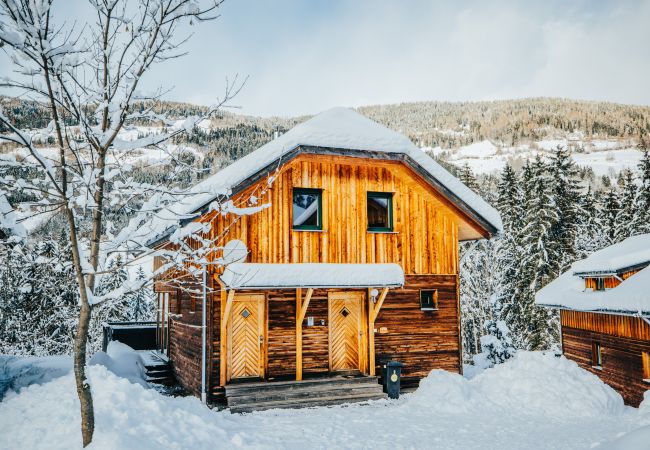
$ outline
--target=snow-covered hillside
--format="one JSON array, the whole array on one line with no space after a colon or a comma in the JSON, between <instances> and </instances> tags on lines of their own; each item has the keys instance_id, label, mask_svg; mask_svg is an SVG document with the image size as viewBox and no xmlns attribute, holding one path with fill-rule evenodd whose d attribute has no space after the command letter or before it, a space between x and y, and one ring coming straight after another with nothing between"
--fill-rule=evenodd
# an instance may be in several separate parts
<instances>
[{"instance_id":1,"label":"snow-covered hillside","mask_svg":"<svg viewBox=\"0 0 650 450\"><path fill-rule=\"evenodd\" d=\"M487 174L499 172L508 163L515 167L520 167L528 160L540 155L543 157L552 154L559 146L571 149L572 157L578 166L585 168L591 168L596 176L615 176L623 170L636 168L644 153L636 148L633 142L626 140L593 140L589 141L563 138L546 140L515 146L502 146L487 140L456 148L448 149L439 148L422 148L458 167L468 165L475 174Z\"/></svg>"},{"instance_id":2,"label":"snow-covered hillside","mask_svg":"<svg viewBox=\"0 0 650 450\"><path fill-rule=\"evenodd\" d=\"M617 438L640 443L650 424L650 397L637 409L623 406L621 397L597 378L566 359L549 354L520 352L514 360L485 371L470 380L444 371L433 371L414 394L405 395L397 401L385 400L356 405L302 410L277 410L241 415L207 409L194 397L170 398L114 375L102 366L91 366L89 371L95 403L96 428L92 449L134 449L165 448L173 449L252 448L393 448L496 449L509 450L542 449L635 448L614 446ZM31 386L17 393L10 393L0 405L0 449L80 449L79 412L72 376L67 375L45 384Z\"/></svg>"}]
</instances>

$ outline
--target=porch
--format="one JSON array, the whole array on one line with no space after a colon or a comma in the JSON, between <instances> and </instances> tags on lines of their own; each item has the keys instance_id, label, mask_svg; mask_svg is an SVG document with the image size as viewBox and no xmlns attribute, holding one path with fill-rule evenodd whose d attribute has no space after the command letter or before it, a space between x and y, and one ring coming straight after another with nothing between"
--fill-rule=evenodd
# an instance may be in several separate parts
<instances>
[{"instance_id":1,"label":"porch","mask_svg":"<svg viewBox=\"0 0 650 450\"><path fill-rule=\"evenodd\" d=\"M217 280L221 284L220 311L214 328L219 334L219 355L224 355L217 361L219 386L224 389L229 404L242 396L237 394L257 389L278 391L263 395L264 402L285 402L293 398L315 398L316 392L323 402L336 402L336 398L361 399L365 395L369 398L383 395L375 377L375 321L390 289L404 285L404 275L401 267L395 264L254 264L232 263ZM359 382L361 386L348 386Z\"/></svg>"}]
</instances>

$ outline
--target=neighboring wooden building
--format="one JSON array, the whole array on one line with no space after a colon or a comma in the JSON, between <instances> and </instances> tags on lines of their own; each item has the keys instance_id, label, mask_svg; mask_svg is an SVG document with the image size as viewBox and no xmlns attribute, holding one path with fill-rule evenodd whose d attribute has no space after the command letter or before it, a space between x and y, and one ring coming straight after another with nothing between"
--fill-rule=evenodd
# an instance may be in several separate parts
<instances>
[{"instance_id":1,"label":"neighboring wooden building","mask_svg":"<svg viewBox=\"0 0 650 450\"><path fill-rule=\"evenodd\" d=\"M561 319L563 352L566 357L575 361L582 367L597 375L621 394L628 405L639 406L645 393L650 387L650 233L632 237L595 253L584 260L576 262L571 269L537 293L536 301L538 305L560 309Z\"/></svg>"},{"instance_id":2,"label":"neighboring wooden building","mask_svg":"<svg viewBox=\"0 0 650 450\"><path fill-rule=\"evenodd\" d=\"M144 227L150 242L160 247L170 246L167 238L177 227L177 212L211 224L211 236L225 235L223 241L240 240L248 251L222 273L211 268L208 277L208 343L206 389L214 400L223 394L224 388L236 381L257 379L269 381L302 380L339 372L372 376L379 373L380 363L386 359L404 362L403 381L414 384L434 368L462 371L458 277L458 241L488 238L501 229L500 214L404 137L348 109L337 108L315 116L196 186L197 195L176 206L174 214L160 213L157 221ZM168 353L179 381L197 395L201 389L201 299L194 298L163 278L157 282L161 347ZM228 211L213 212L208 205L226 191L235 205L249 207L253 196L260 211L234 221Z\"/></svg>"}]
</instances>

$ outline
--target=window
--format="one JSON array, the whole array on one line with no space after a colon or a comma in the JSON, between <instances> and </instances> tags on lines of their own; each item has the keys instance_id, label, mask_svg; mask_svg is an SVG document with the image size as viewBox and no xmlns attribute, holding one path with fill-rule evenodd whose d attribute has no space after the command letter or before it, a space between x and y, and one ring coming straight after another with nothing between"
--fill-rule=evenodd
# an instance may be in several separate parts
<instances>
[{"instance_id":1,"label":"window","mask_svg":"<svg viewBox=\"0 0 650 450\"><path fill-rule=\"evenodd\" d=\"M322 209L322 191L318 189L295 188L293 191L292 211L293 215L293 229L298 230L322 230L322 225L321 213Z\"/></svg>"},{"instance_id":2,"label":"window","mask_svg":"<svg viewBox=\"0 0 650 450\"><path fill-rule=\"evenodd\" d=\"M367 205L368 231L389 232L393 230L392 193L374 192L368 192L367 197Z\"/></svg>"},{"instance_id":3,"label":"window","mask_svg":"<svg viewBox=\"0 0 650 450\"><path fill-rule=\"evenodd\" d=\"M605 290L605 279L603 278L596 278L596 291L601 291Z\"/></svg>"},{"instance_id":4,"label":"window","mask_svg":"<svg viewBox=\"0 0 650 450\"><path fill-rule=\"evenodd\" d=\"M650 352L642 352L643 368L643 378L645 382L650 383Z\"/></svg>"},{"instance_id":5,"label":"window","mask_svg":"<svg viewBox=\"0 0 650 450\"><path fill-rule=\"evenodd\" d=\"M421 310L426 311L438 310L438 290L421 290L420 293Z\"/></svg>"},{"instance_id":6,"label":"window","mask_svg":"<svg viewBox=\"0 0 650 450\"><path fill-rule=\"evenodd\" d=\"M601 344L598 342L593 342L592 345L592 366L597 368L601 368L602 366L602 351Z\"/></svg>"}]
</instances>

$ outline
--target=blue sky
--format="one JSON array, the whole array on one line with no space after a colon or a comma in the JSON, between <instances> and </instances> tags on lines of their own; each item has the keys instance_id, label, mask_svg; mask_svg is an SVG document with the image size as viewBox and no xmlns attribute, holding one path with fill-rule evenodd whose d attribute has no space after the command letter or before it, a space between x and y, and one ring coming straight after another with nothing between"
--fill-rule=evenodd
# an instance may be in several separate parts
<instances>
[{"instance_id":1,"label":"blue sky","mask_svg":"<svg viewBox=\"0 0 650 450\"><path fill-rule=\"evenodd\" d=\"M423 100L481 100L552 96L650 105L650 1L460 1L456 2L360 0L307 1L289 0L227 0L221 9L221 16L217 21L186 28L194 34L186 46L190 55L159 67L144 81L149 88L161 86L174 88L167 98L209 105L222 95L227 77L248 76L248 82L234 102L242 113L261 115L291 115L315 113L333 106L353 106ZM60 4L60 17L83 17L85 3L80 0L54 1ZM7 58L1 57L0 76L8 73Z\"/></svg>"}]
</instances>

